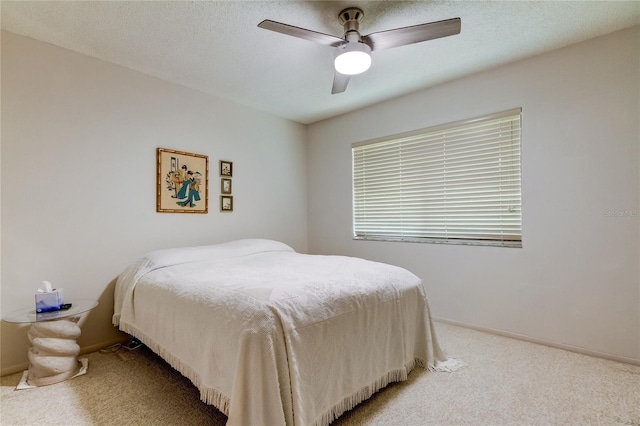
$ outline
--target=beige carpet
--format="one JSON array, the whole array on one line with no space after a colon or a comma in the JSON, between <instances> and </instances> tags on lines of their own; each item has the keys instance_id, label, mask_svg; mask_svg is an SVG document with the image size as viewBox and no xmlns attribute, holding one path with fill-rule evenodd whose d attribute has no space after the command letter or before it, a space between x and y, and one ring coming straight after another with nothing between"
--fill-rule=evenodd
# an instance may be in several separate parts
<instances>
[{"instance_id":1,"label":"beige carpet","mask_svg":"<svg viewBox=\"0 0 640 426\"><path fill-rule=\"evenodd\" d=\"M454 373L431 373L417 368L410 375L408 381L389 386L334 422L334 426L381 425L640 425L640 367L599 359L445 324L438 323L437 328L440 339L447 352L466 361L470 366ZM22 373L1 377L0 424L8 426L47 424L54 425L224 425L227 418L212 407L200 402L198 392L190 382L145 348L134 351L121 350L112 354L94 353L88 355L89 369L87 374L59 384L26 390L14 391Z\"/></svg>"}]
</instances>

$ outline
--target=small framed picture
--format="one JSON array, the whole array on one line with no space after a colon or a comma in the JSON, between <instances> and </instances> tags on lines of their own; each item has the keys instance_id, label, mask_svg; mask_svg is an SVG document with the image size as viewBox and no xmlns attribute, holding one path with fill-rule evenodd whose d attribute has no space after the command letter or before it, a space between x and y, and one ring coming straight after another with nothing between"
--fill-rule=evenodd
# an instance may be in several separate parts
<instances>
[{"instance_id":1,"label":"small framed picture","mask_svg":"<svg viewBox=\"0 0 640 426\"><path fill-rule=\"evenodd\" d=\"M220 176L225 176L232 177L233 175L233 163L229 161L221 160L219 161L220 167Z\"/></svg>"},{"instance_id":2,"label":"small framed picture","mask_svg":"<svg viewBox=\"0 0 640 426\"><path fill-rule=\"evenodd\" d=\"M221 193L224 194L231 194L232 192L232 179L225 178L221 178Z\"/></svg>"},{"instance_id":3,"label":"small framed picture","mask_svg":"<svg viewBox=\"0 0 640 426\"><path fill-rule=\"evenodd\" d=\"M220 210L223 212L232 212L233 210L233 196L221 196L220 199Z\"/></svg>"}]
</instances>

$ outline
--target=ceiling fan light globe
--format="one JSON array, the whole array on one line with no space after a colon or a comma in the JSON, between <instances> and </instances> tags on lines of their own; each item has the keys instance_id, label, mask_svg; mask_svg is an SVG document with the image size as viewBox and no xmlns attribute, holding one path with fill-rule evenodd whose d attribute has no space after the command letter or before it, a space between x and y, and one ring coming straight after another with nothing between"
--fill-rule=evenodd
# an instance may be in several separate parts
<instances>
[{"instance_id":1,"label":"ceiling fan light globe","mask_svg":"<svg viewBox=\"0 0 640 426\"><path fill-rule=\"evenodd\" d=\"M359 43L350 43L345 46L338 49L338 53L335 59L334 64L336 71L345 75L354 75L362 73L369 69L371 64L371 58L370 54L371 50L369 46L363 43Z\"/></svg>"}]
</instances>

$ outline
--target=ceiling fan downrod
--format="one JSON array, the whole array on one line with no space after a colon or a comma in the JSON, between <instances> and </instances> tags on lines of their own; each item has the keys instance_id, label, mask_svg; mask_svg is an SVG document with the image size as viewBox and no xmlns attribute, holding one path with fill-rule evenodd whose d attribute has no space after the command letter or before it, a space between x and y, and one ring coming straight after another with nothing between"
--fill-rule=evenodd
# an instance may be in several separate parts
<instances>
[{"instance_id":1,"label":"ceiling fan downrod","mask_svg":"<svg viewBox=\"0 0 640 426\"><path fill-rule=\"evenodd\" d=\"M345 35L345 40L349 42L361 42L361 36L359 32L359 24L364 16L364 12L359 8L355 7L351 7L342 10L338 15L339 20L343 26Z\"/></svg>"}]
</instances>

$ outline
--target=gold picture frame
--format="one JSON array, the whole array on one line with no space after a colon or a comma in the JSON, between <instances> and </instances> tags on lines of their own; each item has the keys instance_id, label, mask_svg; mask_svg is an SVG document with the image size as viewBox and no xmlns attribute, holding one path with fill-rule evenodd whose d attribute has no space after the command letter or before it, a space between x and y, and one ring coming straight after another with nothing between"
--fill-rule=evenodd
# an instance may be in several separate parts
<instances>
[{"instance_id":1,"label":"gold picture frame","mask_svg":"<svg viewBox=\"0 0 640 426\"><path fill-rule=\"evenodd\" d=\"M221 196L220 199L220 211L223 212L232 212L233 210L233 196Z\"/></svg>"},{"instance_id":2,"label":"gold picture frame","mask_svg":"<svg viewBox=\"0 0 640 426\"><path fill-rule=\"evenodd\" d=\"M156 211L172 213L208 213L208 177L209 167L208 156L162 148L157 148L157 182Z\"/></svg>"},{"instance_id":3,"label":"gold picture frame","mask_svg":"<svg viewBox=\"0 0 640 426\"><path fill-rule=\"evenodd\" d=\"M221 181L221 194L231 194L232 192L232 179L226 178L222 178Z\"/></svg>"}]
</instances>

